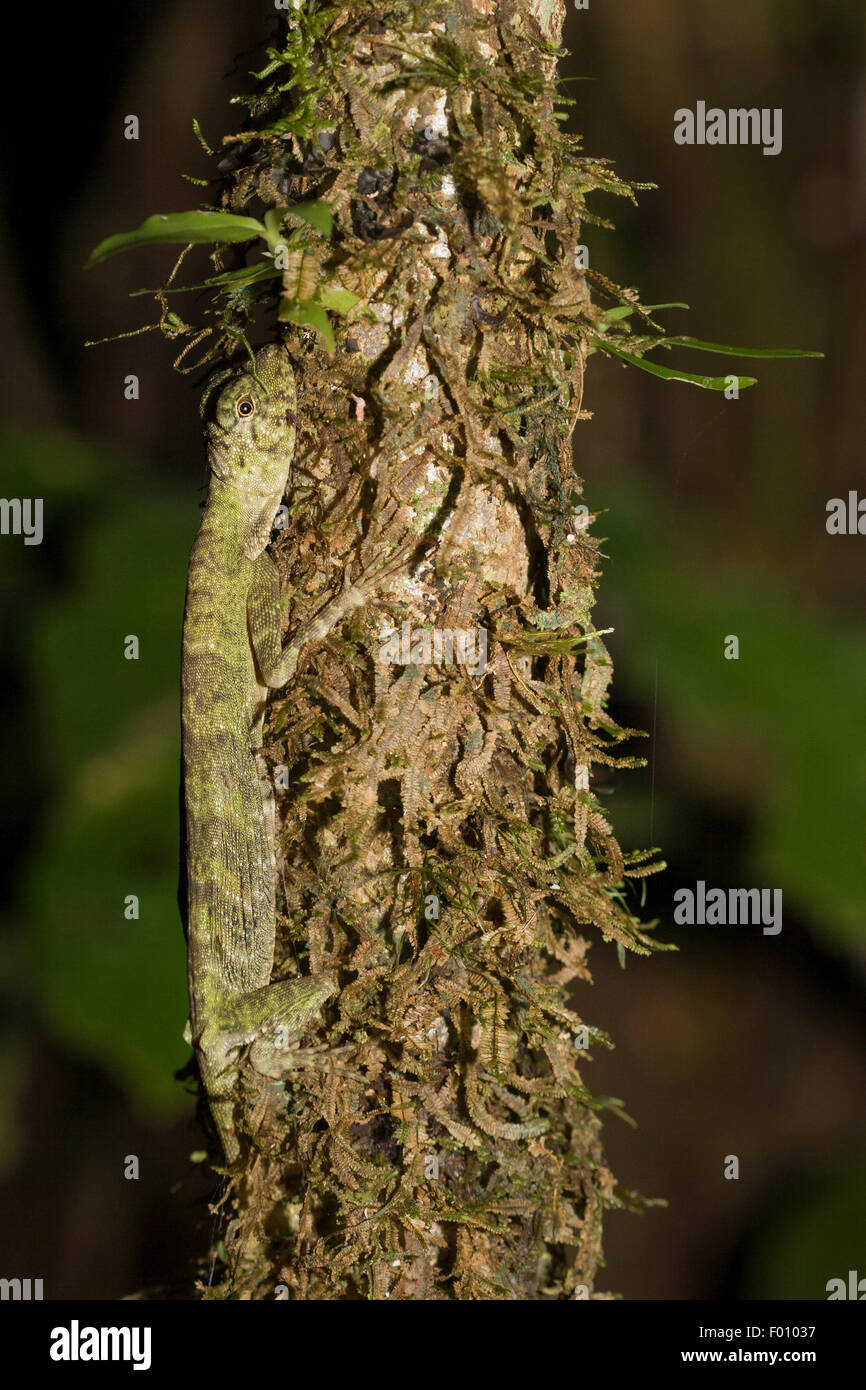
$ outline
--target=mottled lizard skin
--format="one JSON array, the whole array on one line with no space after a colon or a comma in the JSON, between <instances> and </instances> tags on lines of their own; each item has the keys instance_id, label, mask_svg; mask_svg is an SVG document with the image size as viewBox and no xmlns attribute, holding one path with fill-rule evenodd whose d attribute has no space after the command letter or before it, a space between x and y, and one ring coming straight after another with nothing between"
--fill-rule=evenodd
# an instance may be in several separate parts
<instances>
[{"instance_id":1,"label":"mottled lizard skin","mask_svg":"<svg viewBox=\"0 0 866 1390\"><path fill-rule=\"evenodd\" d=\"M364 597L356 590L346 590L309 628L281 650L278 572L266 550L274 519L289 480L295 441L295 380L285 348L273 344L256 353L255 369L232 376L205 404L210 483L206 507L189 563L182 646L182 748L188 886L187 913L190 1019L186 1036L195 1047L202 1081L229 1163L240 1154L233 1121L237 1050L279 1028L283 1034L301 1032L335 988L322 976L271 983L275 938L275 884L273 795L258 756L267 692L292 678L301 644L323 634Z\"/></svg>"}]
</instances>

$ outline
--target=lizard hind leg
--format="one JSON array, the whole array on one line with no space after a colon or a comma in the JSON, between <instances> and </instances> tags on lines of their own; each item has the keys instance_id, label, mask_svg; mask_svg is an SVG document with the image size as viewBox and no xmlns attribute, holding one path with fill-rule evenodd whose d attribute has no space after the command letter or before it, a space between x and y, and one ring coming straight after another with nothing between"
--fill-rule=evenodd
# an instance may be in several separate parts
<instances>
[{"instance_id":1,"label":"lizard hind leg","mask_svg":"<svg viewBox=\"0 0 866 1390\"><path fill-rule=\"evenodd\" d=\"M238 1067L233 1054L251 1041L250 1060L263 1076L272 1076L291 1038L305 1029L320 1013L322 1004L336 991L336 984L326 973L295 980L278 980L257 990L228 999L215 1014L214 1024L205 1031L199 1042L199 1069L229 1166L239 1158L240 1146L235 1130L235 1082L238 1077Z\"/></svg>"},{"instance_id":2,"label":"lizard hind leg","mask_svg":"<svg viewBox=\"0 0 866 1390\"><path fill-rule=\"evenodd\" d=\"M280 1076L292 1060L286 1055L290 1040L303 1032L319 1016L323 1005L337 990L336 981L326 973L314 976L277 982L267 987L268 1022L265 1028L259 1030L250 1050L250 1060L255 1069L264 1076Z\"/></svg>"},{"instance_id":3,"label":"lizard hind leg","mask_svg":"<svg viewBox=\"0 0 866 1390\"><path fill-rule=\"evenodd\" d=\"M222 1047L238 1047L251 1042L271 1031L282 1027L288 1036L302 1032L319 1013L321 1006L337 989L333 980L328 974L277 981L255 990L228 998L216 1012L216 1028Z\"/></svg>"},{"instance_id":4,"label":"lizard hind leg","mask_svg":"<svg viewBox=\"0 0 866 1390\"><path fill-rule=\"evenodd\" d=\"M234 1130L235 1088L237 1065L231 1055L244 1045L252 1043L250 1057L254 1067L264 1075L272 1075L291 1038L300 1033L317 1017L323 1004L337 989L331 976L323 974L277 982L227 1000L216 1012L214 1025L201 1037L199 1062L202 1079L228 1163L233 1164L241 1150Z\"/></svg>"}]
</instances>

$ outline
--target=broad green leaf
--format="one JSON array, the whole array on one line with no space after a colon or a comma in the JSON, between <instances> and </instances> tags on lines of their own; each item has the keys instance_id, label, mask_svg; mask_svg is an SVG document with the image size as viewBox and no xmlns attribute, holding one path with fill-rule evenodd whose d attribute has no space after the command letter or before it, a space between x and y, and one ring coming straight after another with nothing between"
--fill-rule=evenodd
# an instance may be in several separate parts
<instances>
[{"instance_id":1,"label":"broad green leaf","mask_svg":"<svg viewBox=\"0 0 866 1390\"><path fill-rule=\"evenodd\" d=\"M315 228L326 238L330 238L333 227L333 218L329 207L322 200L316 200L287 207L286 212Z\"/></svg>"},{"instance_id":2,"label":"broad green leaf","mask_svg":"<svg viewBox=\"0 0 866 1390\"><path fill-rule=\"evenodd\" d=\"M300 326L314 327L321 336L330 352L334 352L336 344L333 331L326 311L321 305L309 300L302 302L283 300L280 306L278 317L283 321L288 321Z\"/></svg>"},{"instance_id":3,"label":"broad green leaf","mask_svg":"<svg viewBox=\"0 0 866 1390\"><path fill-rule=\"evenodd\" d=\"M661 379L681 381L710 390L725 391L731 383L731 376L713 377L700 376L670 369L624 351L598 338L593 338L596 347L615 356L625 362ZM735 379L738 389L745 389L756 384L757 378L736 375Z\"/></svg>"},{"instance_id":4,"label":"broad green leaf","mask_svg":"<svg viewBox=\"0 0 866 1390\"><path fill-rule=\"evenodd\" d=\"M317 299L324 307L342 315L346 314L361 300L358 295L348 290L330 285L321 285L318 291Z\"/></svg>"},{"instance_id":5,"label":"broad green leaf","mask_svg":"<svg viewBox=\"0 0 866 1390\"><path fill-rule=\"evenodd\" d=\"M142 245L171 243L178 244L220 242L241 242L265 235L265 228L258 220L231 214L191 211L186 213L157 214L150 217L135 231L113 235L102 241L93 251L88 262L88 268L114 254Z\"/></svg>"},{"instance_id":6,"label":"broad green leaf","mask_svg":"<svg viewBox=\"0 0 866 1390\"><path fill-rule=\"evenodd\" d=\"M708 342L691 337L665 338L664 347L684 347L702 351L748 358L821 358L825 355L821 352L806 350L758 348L746 348Z\"/></svg>"},{"instance_id":7,"label":"broad green leaf","mask_svg":"<svg viewBox=\"0 0 866 1390\"><path fill-rule=\"evenodd\" d=\"M310 202L270 209L264 214L265 235L269 245L273 251L279 241L284 239L281 228L284 218L289 217L311 226L326 238L330 238L333 226L332 215L327 205L321 201Z\"/></svg>"}]
</instances>

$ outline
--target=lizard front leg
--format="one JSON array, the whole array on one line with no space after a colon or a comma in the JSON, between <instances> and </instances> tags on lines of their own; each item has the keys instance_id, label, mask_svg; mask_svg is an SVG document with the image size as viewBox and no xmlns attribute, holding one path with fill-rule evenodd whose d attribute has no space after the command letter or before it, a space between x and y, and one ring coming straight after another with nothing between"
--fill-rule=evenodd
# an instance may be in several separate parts
<instances>
[{"instance_id":1,"label":"lizard front leg","mask_svg":"<svg viewBox=\"0 0 866 1390\"><path fill-rule=\"evenodd\" d=\"M254 578L249 590L247 605L249 635L262 681L271 689L278 689L286 685L295 674L300 653L309 642L320 640L331 632L349 612L363 606L380 576L364 576L358 584L346 583L340 593L330 600L310 622L296 632L285 646L281 644L279 579L276 567L269 555L263 554L257 558Z\"/></svg>"}]
</instances>

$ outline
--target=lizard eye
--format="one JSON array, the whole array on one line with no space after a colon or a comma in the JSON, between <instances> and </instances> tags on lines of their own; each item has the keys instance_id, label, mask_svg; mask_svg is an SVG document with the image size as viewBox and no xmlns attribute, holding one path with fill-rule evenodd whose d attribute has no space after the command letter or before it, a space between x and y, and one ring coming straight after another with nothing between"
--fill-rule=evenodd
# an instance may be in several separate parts
<instances>
[{"instance_id":1,"label":"lizard eye","mask_svg":"<svg viewBox=\"0 0 866 1390\"><path fill-rule=\"evenodd\" d=\"M297 421L296 417L293 411L289 409L286 412L286 420L288 424L292 427L296 427Z\"/></svg>"},{"instance_id":2,"label":"lizard eye","mask_svg":"<svg viewBox=\"0 0 866 1390\"><path fill-rule=\"evenodd\" d=\"M238 401L236 405L236 412L239 418L247 418L253 415L255 411L255 406L251 396L245 396Z\"/></svg>"}]
</instances>

